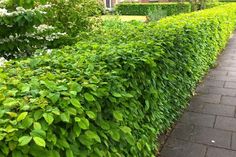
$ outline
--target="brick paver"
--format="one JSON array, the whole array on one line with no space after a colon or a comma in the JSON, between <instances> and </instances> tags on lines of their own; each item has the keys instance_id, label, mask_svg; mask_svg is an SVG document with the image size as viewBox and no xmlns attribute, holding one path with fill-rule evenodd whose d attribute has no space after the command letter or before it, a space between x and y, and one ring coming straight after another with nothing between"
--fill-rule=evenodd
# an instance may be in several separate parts
<instances>
[{"instance_id":1,"label":"brick paver","mask_svg":"<svg viewBox=\"0 0 236 157\"><path fill-rule=\"evenodd\" d=\"M193 97L187 110L177 124L169 136L160 153L160 157L236 157L236 34L230 39L230 40L228 45L218 60L218 66L211 70L199 86L197 87L195 96Z\"/></svg>"},{"instance_id":2,"label":"brick paver","mask_svg":"<svg viewBox=\"0 0 236 157\"><path fill-rule=\"evenodd\" d=\"M206 157L236 157L236 151L233 151L219 148L209 147L207 152Z\"/></svg>"}]
</instances>

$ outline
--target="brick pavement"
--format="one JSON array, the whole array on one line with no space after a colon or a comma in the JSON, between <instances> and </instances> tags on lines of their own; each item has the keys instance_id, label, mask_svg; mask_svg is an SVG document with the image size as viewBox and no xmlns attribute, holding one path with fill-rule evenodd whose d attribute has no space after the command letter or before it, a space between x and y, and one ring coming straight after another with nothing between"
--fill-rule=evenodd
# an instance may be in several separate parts
<instances>
[{"instance_id":1,"label":"brick pavement","mask_svg":"<svg viewBox=\"0 0 236 157\"><path fill-rule=\"evenodd\" d=\"M219 57L217 67L211 70L196 90L196 95L193 97L187 110L183 115L172 132L169 136L161 152L161 157L236 157L236 34L235 34L230 40L228 45L224 51Z\"/></svg>"}]
</instances>

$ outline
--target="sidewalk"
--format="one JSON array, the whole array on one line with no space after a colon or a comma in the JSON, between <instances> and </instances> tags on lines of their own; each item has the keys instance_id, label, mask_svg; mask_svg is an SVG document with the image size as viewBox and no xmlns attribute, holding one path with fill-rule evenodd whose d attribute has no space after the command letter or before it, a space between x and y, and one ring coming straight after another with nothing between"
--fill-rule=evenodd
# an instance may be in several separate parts
<instances>
[{"instance_id":1,"label":"sidewalk","mask_svg":"<svg viewBox=\"0 0 236 157\"><path fill-rule=\"evenodd\" d=\"M218 66L210 71L203 81L198 87L195 95L192 99L189 107L177 124L176 126L168 138L161 152L161 157L236 157L236 32L232 38L231 38L227 47L218 60Z\"/></svg>"}]
</instances>

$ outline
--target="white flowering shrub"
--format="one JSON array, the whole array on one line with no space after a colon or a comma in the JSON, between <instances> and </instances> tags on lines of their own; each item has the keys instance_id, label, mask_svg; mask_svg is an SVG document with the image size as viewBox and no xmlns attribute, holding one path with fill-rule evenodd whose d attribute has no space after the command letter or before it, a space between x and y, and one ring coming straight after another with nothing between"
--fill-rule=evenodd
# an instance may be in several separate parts
<instances>
[{"instance_id":1,"label":"white flowering shrub","mask_svg":"<svg viewBox=\"0 0 236 157\"><path fill-rule=\"evenodd\" d=\"M61 39L66 39L67 33L61 33L54 27L44 24L44 18L47 13L45 10L51 7L50 5L40 5L36 7L31 9L26 9L22 7L16 7L14 10L6 8L0 8L0 57L3 57L9 59L13 58L24 57L32 55L35 50L41 48L54 47L58 47L62 43ZM4 6L1 3L0 6Z\"/></svg>"},{"instance_id":2,"label":"white flowering shrub","mask_svg":"<svg viewBox=\"0 0 236 157\"><path fill-rule=\"evenodd\" d=\"M0 67L4 65L5 61L6 63L7 61L5 58L1 57L0 60Z\"/></svg>"},{"instance_id":3,"label":"white flowering shrub","mask_svg":"<svg viewBox=\"0 0 236 157\"><path fill-rule=\"evenodd\" d=\"M26 57L32 55L38 49L50 49L72 44L76 42L78 35L82 36L81 35L83 31L90 31L95 29L93 28L99 28L101 20L98 16L102 11L101 3L97 0L0 0L0 56L8 59L22 57Z\"/></svg>"}]
</instances>

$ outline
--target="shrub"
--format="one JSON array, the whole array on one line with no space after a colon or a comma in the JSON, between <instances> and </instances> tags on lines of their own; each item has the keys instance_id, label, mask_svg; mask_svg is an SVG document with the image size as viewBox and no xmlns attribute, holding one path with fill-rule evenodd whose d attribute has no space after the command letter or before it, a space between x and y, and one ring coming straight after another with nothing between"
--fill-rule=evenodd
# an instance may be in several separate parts
<instances>
[{"instance_id":1,"label":"shrub","mask_svg":"<svg viewBox=\"0 0 236 157\"><path fill-rule=\"evenodd\" d=\"M192 4L192 11L194 11L206 9L212 8L218 6L222 5L225 3L217 2L210 2L200 3L196 2L198 3Z\"/></svg>"},{"instance_id":2,"label":"shrub","mask_svg":"<svg viewBox=\"0 0 236 157\"><path fill-rule=\"evenodd\" d=\"M1 4L0 13L0 57L4 57L8 59L20 57L24 57L32 55L35 50L39 48L50 47L57 47L61 44L61 40L65 41L66 35L65 33L61 33L53 27L43 24L44 20L44 17L46 13L45 10L50 6L38 6L30 9L26 9L22 7L18 7L22 5L16 3L16 4L11 1L7 1ZM22 6L26 7L23 5L25 1L18 1L19 2L23 3ZM30 0L26 2L31 2Z\"/></svg>"},{"instance_id":3,"label":"shrub","mask_svg":"<svg viewBox=\"0 0 236 157\"><path fill-rule=\"evenodd\" d=\"M152 8L154 9L150 9L148 12L147 20L150 21L157 21L161 19L162 18L166 17L167 16L167 12L163 10L160 8Z\"/></svg>"},{"instance_id":4,"label":"shrub","mask_svg":"<svg viewBox=\"0 0 236 157\"><path fill-rule=\"evenodd\" d=\"M47 24L54 26L60 30L62 32L66 32L69 36L74 37L78 35L81 31L89 31L95 27L100 23L100 18L97 16L102 14L103 9L101 3L97 0L69 0L71 1L64 0L58 1L60 0L51 0L49 1L52 5L52 9L51 7L48 11L48 15L46 20Z\"/></svg>"},{"instance_id":5,"label":"shrub","mask_svg":"<svg viewBox=\"0 0 236 157\"><path fill-rule=\"evenodd\" d=\"M219 2L236 2L236 0L219 0Z\"/></svg>"},{"instance_id":6,"label":"shrub","mask_svg":"<svg viewBox=\"0 0 236 157\"><path fill-rule=\"evenodd\" d=\"M122 3L118 5L117 5L115 9L116 11L117 12L122 15L148 15L148 11L151 9L152 10L155 8L161 8L161 9L166 11L167 12L167 16L190 12L191 8L191 5L187 3Z\"/></svg>"},{"instance_id":7,"label":"shrub","mask_svg":"<svg viewBox=\"0 0 236 157\"><path fill-rule=\"evenodd\" d=\"M91 29L94 29L95 25L99 25L99 19L89 16L101 14L100 13L102 9L101 4L96 0L76 0L64 1L52 0L48 1L42 0L7 0L0 4L1 9L0 10L0 57L4 57L8 59L31 56L35 51L36 49L49 48L56 48L60 47L64 45L70 45L76 42L76 36L83 31L91 31ZM51 2L49 6L46 2Z\"/></svg>"},{"instance_id":8,"label":"shrub","mask_svg":"<svg viewBox=\"0 0 236 157\"><path fill-rule=\"evenodd\" d=\"M36 8L31 10L27 10L23 8L18 8L14 11L10 12L4 8L5 9L0 9L0 53L1 51L0 56L9 57L9 56L14 57L12 56L18 55L19 52L17 50L20 46L21 44L14 39L21 35L22 35L33 30L33 26L37 26L41 24L42 20L42 16L43 12L41 8ZM24 49L21 50L24 51ZM13 42L10 41L15 41Z\"/></svg>"},{"instance_id":9,"label":"shrub","mask_svg":"<svg viewBox=\"0 0 236 157\"><path fill-rule=\"evenodd\" d=\"M47 156L51 157L67 156L94 157L92 156L133 157L154 156L156 148L156 136L170 127L181 111L185 108L193 90L197 83L213 63L219 53L224 47L231 32L235 29L236 3L212 9L180 15L163 19L157 22L135 26L131 24L126 24L131 28L124 28L125 32L119 34L123 36L113 36L103 39L101 37L90 42L81 41L75 46L53 51L41 56L15 61L8 62L0 71L0 151L0 156Z\"/></svg>"},{"instance_id":10,"label":"shrub","mask_svg":"<svg viewBox=\"0 0 236 157\"><path fill-rule=\"evenodd\" d=\"M216 2L214 3L206 3L205 6L206 9L211 8L225 4L220 2Z\"/></svg>"}]
</instances>

